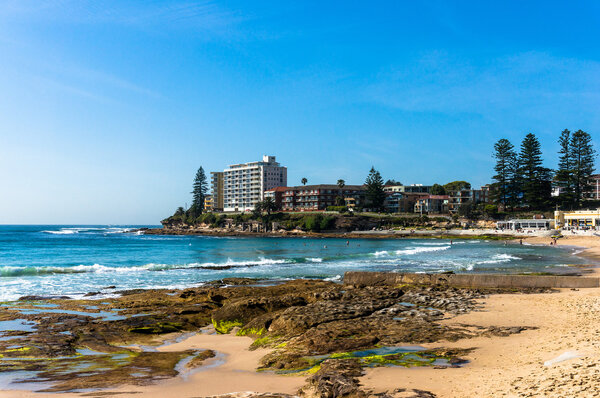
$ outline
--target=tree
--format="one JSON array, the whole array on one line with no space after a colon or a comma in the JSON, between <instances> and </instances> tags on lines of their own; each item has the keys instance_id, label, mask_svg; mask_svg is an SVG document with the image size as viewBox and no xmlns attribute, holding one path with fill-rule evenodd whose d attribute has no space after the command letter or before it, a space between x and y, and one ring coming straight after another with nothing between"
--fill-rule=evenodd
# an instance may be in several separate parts
<instances>
[{"instance_id":1,"label":"tree","mask_svg":"<svg viewBox=\"0 0 600 398\"><path fill-rule=\"evenodd\" d=\"M578 130L572 134L570 145L572 164L573 190L575 205L579 207L584 196L590 189L590 177L594 171L595 167L595 163L596 151L594 150L590 135L582 130Z\"/></svg>"},{"instance_id":2,"label":"tree","mask_svg":"<svg viewBox=\"0 0 600 398\"><path fill-rule=\"evenodd\" d=\"M397 186L402 185L402 183L393 179L388 179L385 183L386 186Z\"/></svg>"},{"instance_id":3,"label":"tree","mask_svg":"<svg viewBox=\"0 0 600 398\"><path fill-rule=\"evenodd\" d=\"M464 189L470 189L472 185L468 182L464 181L454 181L449 183L448 183L443 186L444 189L447 193L452 192L460 191Z\"/></svg>"},{"instance_id":4,"label":"tree","mask_svg":"<svg viewBox=\"0 0 600 398\"><path fill-rule=\"evenodd\" d=\"M184 215L185 215L185 211L183 207L178 207L175 213L174 212L174 216L178 216L180 217Z\"/></svg>"},{"instance_id":5,"label":"tree","mask_svg":"<svg viewBox=\"0 0 600 398\"><path fill-rule=\"evenodd\" d=\"M513 145L506 139L500 139L494 146L495 151L493 156L496 160L496 164L494 168L495 174L493 177L494 182L493 187L493 199L495 203L502 204L505 208L509 206L514 207L518 197L518 192L515 192L515 184L518 165L518 158Z\"/></svg>"},{"instance_id":6,"label":"tree","mask_svg":"<svg viewBox=\"0 0 600 398\"><path fill-rule=\"evenodd\" d=\"M572 207L574 203L574 184L573 161L573 152L571 146L571 133L567 128L561 132L559 139L559 144L560 146L558 168L556 172L554 180L556 184L560 189L559 199L562 203L562 205Z\"/></svg>"},{"instance_id":7,"label":"tree","mask_svg":"<svg viewBox=\"0 0 600 398\"><path fill-rule=\"evenodd\" d=\"M522 142L519 157L519 166L517 176L523 195L523 199L524 203L533 209L543 209L548 207L551 195L551 170L543 166L541 147L538 138L532 133L528 133Z\"/></svg>"},{"instance_id":8,"label":"tree","mask_svg":"<svg viewBox=\"0 0 600 398\"><path fill-rule=\"evenodd\" d=\"M365 182L366 188L366 198L370 203L373 208L379 210L379 211L383 210L383 207L386 195L383 189L384 183L382 178L379 172L372 167L367 178Z\"/></svg>"},{"instance_id":9,"label":"tree","mask_svg":"<svg viewBox=\"0 0 600 398\"><path fill-rule=\"evenodd\" d=\"M336 198L336 205L341 206L345 205L345 197L343 189L345 186L345 180L341 179L338 179L337 184L338 188L339 187L341 195L337 197Z\"/></svg>"},{"instance_id":10,"label":"tree","mask_svg":"<svg viewBox=\"0 0 600 398\"><path fill-rule=\"evenodd\" d=\"M207 181L205 173L202 166L198 170L195 176L193 186L193 190L192 192L193 196L192 207L191 205L193 215L195 216L203 213L204 202L208 189Z\"/></svg>"},{"instance_id":11,"label":"tree","mask_svg":"<svg viewBox=\"0 0 600 398\"><path fill-rule=\"evenodd\" d=\"M436 183L432 186L431 190L431 194L434 195L446 195L446 191L444 187L441 185Z\"/></svg>"},{"instance_id":12,"label":"tree","mask_svg":"<svg viewBox=\"0 0 600 398\"><path fill-rule=\"evenodd\" d=\"M272 197L266 197L261 203L261 211L266 211L268 215L277 210L277 206L275 202Z\"/></svg>"},{"instance_id":13,"label":"tree","mask_svg":"<svg viewBox=\"0 0 600 398\"><path fill-rule=\"evenodd\" d=\"M307 177L306 179L305 177L301 179L301 183L304 185L306 185L307 181L308 183Z\"/></svg>"}]
</instances>

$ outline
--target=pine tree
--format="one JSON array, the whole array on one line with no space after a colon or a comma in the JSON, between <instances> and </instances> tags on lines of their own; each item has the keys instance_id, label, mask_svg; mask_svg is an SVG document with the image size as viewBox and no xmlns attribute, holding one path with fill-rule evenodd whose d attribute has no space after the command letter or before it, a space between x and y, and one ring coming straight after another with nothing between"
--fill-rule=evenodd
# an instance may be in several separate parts
<instances>
[{"instance_id":1,"label":"pine tree","mask_svg":"<svg viewBox=\"0 0 600 398\"><path fill-rule=\"evenodd\" d=\"M595 163L596 151L594 150L590 135L582 130L578 130L572 134L570 145L572 164L573 188L573 193L575 205L579 207L583 198L590 189L590 177L594 171L595 167Z\"/></svg>"},{"instance_id":2,"label":"pine tree","mask_svg":"<svg viewBox=\"0 0 600 398\"><path fill-rule=\"evenodd\" d=\"M532 209L544 209L550 204L551 188L550 175L551 171L543 166L541 146L537 138L533 133L528 133L522 142L519 157L519 166L516 180L520 184L522 191L524 204L529 206Z\"/></svg>"},{"instance_id":3,"label":"pine tree","mask_svg":"<svg viewBox=\"0 0 600 398\"><path fill-rule=\"evenodd\" d=\"M573 163L573 155L571 145L571 133L567 128L561 132L559 139L560 148L558 168L556 172L554 181L561 190L559 197L559 199L563 206L573 207L574 201L574 186Z\"/></svg>"},{"instance_id":4,"label":"pine tree","mask_svg":"<svg viewBox=\"0 0 600 398\"><path fill-rule=\"evenodd\" d=\"M208 190L207 179L203 167L200 167L197 172L194 179L193 188L192 195L193 193L193 199L191 209L194 217L195 216L203 213L204 201Z\"/></svg>"},{"instance_id":5,"label":"pine tree","mask_svg":"<svg viewBox=\"0 0 600 398\"><path fill-rule=\"evenodd\" d=\"M365 182L366 188L366 196L367 200L373 208L382 211L386 195L383 189L384 187L384 182L379 172L372 167L367 178Z\"/></svg>"},{"instance_id":6,"label":"pine tree","mask_svg":"<svg viewBox=\"0 0 600 398\"><path fill-rule=\"evenodd\" d=\"M495 152L493 156L496 160L496 164L493 170L497 173L492 178L496 181L493 185L493 200L498 204L502 204L505 208L509 206L514 207L518 197L518 193L515 188L515 180L518 162L517 155L512 144L506 139L500 139L494 146Z\"/></svg>"}]
</instances>

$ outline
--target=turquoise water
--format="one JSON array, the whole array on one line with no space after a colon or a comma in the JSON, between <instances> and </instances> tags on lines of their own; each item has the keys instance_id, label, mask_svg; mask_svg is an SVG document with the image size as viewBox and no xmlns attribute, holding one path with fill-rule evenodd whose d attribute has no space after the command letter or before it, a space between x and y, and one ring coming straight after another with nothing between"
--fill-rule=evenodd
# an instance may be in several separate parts
<instances>
[{"instance_id":1,"label":"turquoise water","mask_svg":"<svg viewBox=\"0 0 600 398\"><path fill-rule=\"evenodd\" d=\"M148 288L181 288L199 285L205 281L231 277L249 277L275 279L285 279L305 277L339 280L346 270L440 272L445 271L464 272L567 272L566 265L584 263L572 250L549 247L505 245L501 242L476 240L455 241L452 246L448 240L418 239L389 240L375 239L351 239L348 246L345 239L293 238L251 238L142 235L130 232L135 226L0 226L0 301L13 300L25 295L64 295L79 297L88 292L99 291L109 293L112 289L102 289L114 285L117 289Z\"/></svg>"}]
</instances>

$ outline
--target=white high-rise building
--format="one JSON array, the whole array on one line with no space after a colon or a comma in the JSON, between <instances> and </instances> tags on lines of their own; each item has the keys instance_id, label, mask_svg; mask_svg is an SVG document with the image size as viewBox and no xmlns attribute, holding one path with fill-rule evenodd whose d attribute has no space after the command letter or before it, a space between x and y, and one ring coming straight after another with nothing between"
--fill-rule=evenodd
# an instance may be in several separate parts
<instances>
[{"instance_id":1,"label":"white high-rise building","mask_svg":"<svg viewBox=\"0 0 600 398\"><path fill-rule=\"evenodd\" d=\"M223 173L223 207L224 211L242 211L253 210L256 203L264 199L264 192L270 189L287 185L287 168L281 166L276 160L275 156L268 156L264 155L262 161L231 165Z\"/></svg>"}]
</instances>

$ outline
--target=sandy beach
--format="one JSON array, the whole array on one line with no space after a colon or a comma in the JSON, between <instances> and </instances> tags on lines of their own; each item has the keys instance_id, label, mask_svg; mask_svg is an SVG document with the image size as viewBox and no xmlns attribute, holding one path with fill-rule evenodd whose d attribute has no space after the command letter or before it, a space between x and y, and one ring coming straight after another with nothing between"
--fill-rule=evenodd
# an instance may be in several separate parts
<instances>
[{"instance_id":1,"label":"sandy beach","mask_svg":"<svg viewBox=\"0 0 600 398\"><path fill-rule=\"evenodd\" d=\"M600 331L596 323L600 317L600 289L589 289L564 289L553 293L531 294L499 294L480 299L481 309L444 320L445 325L476 327L505 326L526 326L532 329L502 337L477 337L454 342L444 341L424 345L428 348L440 347L474 349L465 356L469 363L462 367L438 369L430 367L405 368L401 367L383 367L368 369L359 381L367 392L382 393L404 388L427 391L438 397L573 397L600 397ZM305 382L305 376L284 376L266 372L255 372L260 360L268 351L264 349L248 351L252 339L231 335L197 334L181 342L160 348L159 350L212 349L222 354L194 373L146 386L123 386L99 393L76 393L44 394L21 391L0 391L0 397L70 397L93 396L146 397L193 397L232 394L243 397L250 392L295 394ZM600 259L600 238L573 236L559 239L559 245L586 247L581 254L591 259ZM550 238L532 237L525 241L532 244L549 244ZM394 395L410 397L412 392Z\"/></svg>"}]
</instances>

